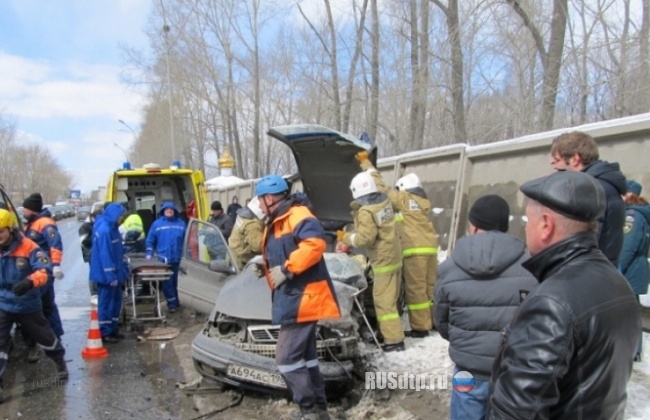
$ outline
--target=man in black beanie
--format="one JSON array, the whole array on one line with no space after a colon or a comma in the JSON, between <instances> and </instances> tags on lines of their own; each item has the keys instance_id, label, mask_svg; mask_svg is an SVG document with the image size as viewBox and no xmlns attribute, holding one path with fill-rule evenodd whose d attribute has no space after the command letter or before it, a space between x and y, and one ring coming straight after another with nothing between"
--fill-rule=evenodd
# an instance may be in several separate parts
<instances>
[{"instance_id":1,"label":"man in black beanie","mask_svg":"<svg viewBox=\"0 0 650 420\"><path fill-rule=\"evenodd\" d=\"M33 193L23 201L23 213L27 221L25 228L25 236L37 243L39 247L47 253L53 266L53 275L48 280L47 284L40 289L41 293L43 312L56 336L60 339L64 332L60 315L55 301L54 278L62 279L64 274L61 268L61 263L63 255L63 249L62 240L57 225L48 209L43 209L43 200L40 193ZM25 336L29 348L27 360L31 362L37 362L39 357L39 351L34 342Z\"/></svg>"},{"instance_id":2,"label":"man in black beanie","mask_svg":"<svg viewBox=\"0 0 650 420\"><path fill-rule=\"evenodd\" d=\"M525 252L525 244L513 236L507 234L509 218L509 207L506 201L498 195L485 195L476 200L468 214L469 223L468 235L459 239L450 257L439 266L438 281L435 288L435 324L442 338L449 340L449 355L456 365L456 372L468 371L475 377L474 389L464 393L452 389L450 419L484 418L487 402L492 364L496 356L500 340L500 331L514 315L522 296L537 286L537 280L520 265L530 256Z\"/></svg>"}]
</instances>

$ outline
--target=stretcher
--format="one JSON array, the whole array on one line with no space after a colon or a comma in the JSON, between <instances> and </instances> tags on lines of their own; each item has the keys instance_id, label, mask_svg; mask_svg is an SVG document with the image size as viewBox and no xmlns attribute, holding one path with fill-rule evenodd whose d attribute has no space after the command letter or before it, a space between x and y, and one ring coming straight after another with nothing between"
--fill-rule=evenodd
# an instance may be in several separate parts
<instances>
[{"instance_id":1,"label":"stretcher","mask_svg":"<svg viewBox=\"0 0 650 420\"><path fill-rule=\"evenodd\" d=\"M169 280L172 273L171 267L167 264L154 259L147 260L143 254L127 254L127 260L131 273L129 277L127 293L130 298L132 309L131 323L135 324L141 321L161 321L164 325L166 318L166 313L162 311L161 298L162 291L160 283ZM143 303L153 303L153 306L147 305L143 305ZM142 309L148 307L153 309L147 311Z\"/></svg>"}]
</instances>

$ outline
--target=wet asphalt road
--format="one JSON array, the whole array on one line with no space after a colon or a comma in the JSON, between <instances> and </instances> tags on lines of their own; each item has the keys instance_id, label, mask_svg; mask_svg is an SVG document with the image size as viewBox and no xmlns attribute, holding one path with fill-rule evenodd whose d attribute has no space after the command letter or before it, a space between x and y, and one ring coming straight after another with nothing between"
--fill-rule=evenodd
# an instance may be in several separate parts
<instances>
[{"instance_id":1,"label":"wet asphalt road","mask_svg":"<svg viewBox=\"0 0 650 420\"><path fill-rule=\"evenodd\" d=\"M37 363L31 364L27 362L25 349L20 338L16 337L16 345L9 357L9 364L4 377L4 402L0 406L0 418L11 419L187 419L196 416L191 398L186 397L175 385L177 381L184 381L183 372L172 346L164 342L137 342L135 333L128 333L126 339L116 344L105 344L110 355L102 359L82 359L81 352L86 345L90 320L90 309L88 283L88 265L82 261L77 231L80 224L74 217L58 222L64 245L64 255L62 266L66 278L55 282L56 299L63 322L65 333L62 339L70 376L67 382L54 381L55 368L53 362L43 355Z\"/></svg>"}]
</instances>

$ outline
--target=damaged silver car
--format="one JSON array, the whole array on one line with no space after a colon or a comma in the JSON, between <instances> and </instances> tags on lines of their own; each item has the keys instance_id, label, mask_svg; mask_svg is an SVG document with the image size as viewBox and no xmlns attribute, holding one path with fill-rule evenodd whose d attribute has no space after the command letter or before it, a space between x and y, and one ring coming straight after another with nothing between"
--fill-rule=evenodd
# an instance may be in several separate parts
<instances>
[{"instance_id":1,"label":"damaged silver car","mask_svg":"<svg viewBox=\"0 0 650 420\"><path fill-rule=\"evenodd\" d=\"M265 280L259 279L250 263L239 273L221 232L212 225L192 219L186 237L186 256L189 261L183 261L183 273L179 279L179 294L182 303L204 312L212 305L205 327L192 341L192 355L196 369L205 377L230 386L283 393L288 390L275 364L275 351L280 326L271 324L272 294ZM303 190L312 202L316 214L325 229L329 252L333 251L336 230L353 221L348 207L352 199L349 187L350 181L360 170L354 156L361 150L369 150L372 160L376 159L376 150L358 138L315 125L273 127L268 134L289 146L294 155L299 173L292 178L293 190ZM364 293L367 301L367 286L366 267L357 259L346 254L327 252L324 257L332 279L342 315L340 319L318 322L317 345L320 369L325 380L328 392L344 392L353 382L352 374L361 353L362 340L359 332L369 323L364 314Z\"/></svg>"}]
</instances>

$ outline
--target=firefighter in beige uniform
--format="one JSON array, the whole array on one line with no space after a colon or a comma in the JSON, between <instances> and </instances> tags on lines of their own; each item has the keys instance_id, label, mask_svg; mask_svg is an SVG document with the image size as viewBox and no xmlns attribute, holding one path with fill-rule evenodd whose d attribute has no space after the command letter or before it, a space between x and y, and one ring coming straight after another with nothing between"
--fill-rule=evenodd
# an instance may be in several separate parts
<instances>
[{"instance_id":1,"label":"firefighter in beige uniform","mask_svg":"<svg viewBox=\"0 0 650 420\"><path fill-rule=\"evenodd\" d=\"M436 233L429 217L431 210L431 203L427 198L417 174L412 173L400 178L396 183L397 190L393 190L385 184L381 175L373 166L369 160L366 152L361 152L357 155L361 168L371 174L379 191L387 193L396 212L397 230L400 240L403 257L406 299L411 329L411 336L421 338L428 335L428 331L433 328L432 313L433 291L435 284L437 268L437 255L438 247Z\"/></svg>"},{"instance_id":2,"label":"firefighter in beige uniform","mask_svg":"<svg viewBox=\"0 0 650 420\"><path fill-rule=\"evenodd\" d=\"M237 210L237 216L230 236L228 240L229 247L234 254L239 269L241 270L250 259L262 253L262 238L264 227L263 219L264 215L259 206L259 201L258 197L254 197L246 206L241 209Z\"/></svg>"},{"instance_id":3,"label":"firefighter in beige uniform","mask_svg":"<svg viewBox=\"0 0 650 420\"><path fill-rule=\"evenodd\" d=\"M337 231L337 239L355 247L366 248L374 276L373 298L380 330L384 339L383 351L399 351L404 350L404 333L397 307L397 301L401 285L401 252L398 239L395 232L395 224L393 208L387 195L378 191L372 176L365 171L356 175L352 180L350 186L354 200L351 204L354 223L355 233L345 232L341 230Z\"/></svg>"}]
</instances>

